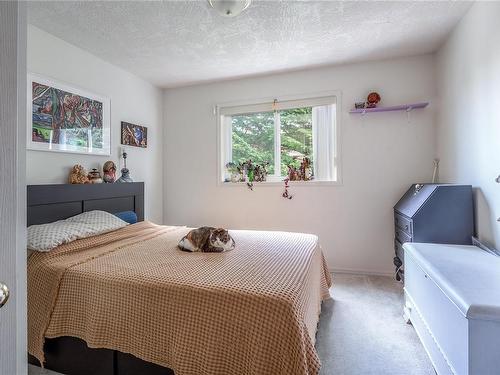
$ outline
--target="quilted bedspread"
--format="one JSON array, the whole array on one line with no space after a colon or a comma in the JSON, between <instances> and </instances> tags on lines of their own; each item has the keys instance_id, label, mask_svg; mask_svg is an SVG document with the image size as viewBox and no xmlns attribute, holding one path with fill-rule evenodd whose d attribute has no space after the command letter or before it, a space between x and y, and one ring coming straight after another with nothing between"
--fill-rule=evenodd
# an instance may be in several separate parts
<instances>
[{"instance_id":1,"label":"quilted bedspread","mask_svg":"<svg viewBox=\"0 0 500 375\"><path fill-rule=\"evenodd\" d=\"M62 245L47 253L35 253L28 259L28 320L29 352L44 363L43 347L45 338L70 336L82 339L91 347L117 350L172 369L176 375L233 375L237 374L272 375L292 375L319 374L320 364L314 345L322 299L328 298L331 279L316 236L307 234L257 231L230 231L237 247L228 253L188 253L177 249L178 240L188 232L190 228L155 225L149 222L141 222L112 232Z\"/></svg>"}]
</instances>

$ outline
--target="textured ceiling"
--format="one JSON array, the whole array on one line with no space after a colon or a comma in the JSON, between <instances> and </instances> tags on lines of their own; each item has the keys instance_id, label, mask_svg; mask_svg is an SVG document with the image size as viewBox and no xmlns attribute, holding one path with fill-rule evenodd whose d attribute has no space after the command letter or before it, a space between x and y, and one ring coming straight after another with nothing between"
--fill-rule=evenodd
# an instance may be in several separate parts
<instances>
[{"instance_id":1,"label":"textured ceiling","mask_svg":"<svg viewBox=\"0 0 500 375\"><path fill-rule=\"evenodd\" d=\"M32 2L29 6L29 22L38 27L133 73L161 87L172 87L208 81L324 65L412 55L435 51L472 3L439 1L384 2L364 1L348 2L326 1L256 1L240 16L233 18L223 18L210 8L205 0L197 1L116 2L100 1L74 2Z\"/></svg>"}]
</instances>

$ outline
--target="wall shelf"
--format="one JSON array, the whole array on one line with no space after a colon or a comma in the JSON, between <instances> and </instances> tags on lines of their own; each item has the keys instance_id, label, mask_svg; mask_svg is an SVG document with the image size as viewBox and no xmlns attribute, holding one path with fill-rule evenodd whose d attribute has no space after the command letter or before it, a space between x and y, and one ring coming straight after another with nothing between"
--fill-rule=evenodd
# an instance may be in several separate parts
<instances>
[{"instance_id":1,"label":"wall shelf","mask_svg":"<svg viewBox=\"0 0 500 375\"><path fill-rule=\"evenodd\" d=\"M428 106L429 102L420 102L422 103L417 103L400 105L385 107L366 108L356 109L351 109L348 113L355 114L361 114L363 115L367 113L379 112L402 111L410 112L414 109L424 108Z\"/></svg>"}]
</instances>

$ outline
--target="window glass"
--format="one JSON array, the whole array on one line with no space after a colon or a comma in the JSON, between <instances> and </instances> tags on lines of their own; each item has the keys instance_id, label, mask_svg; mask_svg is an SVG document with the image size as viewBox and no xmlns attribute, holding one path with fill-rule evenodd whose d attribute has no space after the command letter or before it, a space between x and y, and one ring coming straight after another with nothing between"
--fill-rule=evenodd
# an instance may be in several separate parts
<instances>
[{"instance_id":1,"label":"window glass","mask_svg":"<svg viewBox=\"0 0 500 375\"><path fill-rule=\"evenodd\" d=\"M312 107L307 107L303 108L297 108L280 111L281 148L281 176L288 176L288 166L299 168L303 159L307 157L313 166L313 144L312 121Z\"/></svg>"},{"instance_id":2,"label":"window glass","mask_svg":"<svg viewBox=\"0 0 500 375\"><path fill-rule=\"evenodd\" d=\"M274 174L274 112L262 112L257 113L237 115L233 115L231 119L232 133L232 160L234 163L243 162L250 160L258 164L269 163L268 170L268 174Z\"/></svg>"}]
</instances>

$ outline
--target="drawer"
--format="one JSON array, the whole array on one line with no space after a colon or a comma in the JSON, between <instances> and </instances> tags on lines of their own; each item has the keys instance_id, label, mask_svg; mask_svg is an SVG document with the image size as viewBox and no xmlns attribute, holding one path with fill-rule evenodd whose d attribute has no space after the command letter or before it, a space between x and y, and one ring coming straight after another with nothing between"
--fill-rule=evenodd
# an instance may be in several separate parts
<instances>
[{"instance_id":1,"label":"drawer","mask_svg":"<svg viewBox=\"0 0 500 375\"><path fill-rule=\"evenodd\" d=\"M412 224L412 220L402 215L395 213L394 217L395 225L397 228L401 229L407 233L411 235L413 232Z\"/></svg>"},{"instance_id":2,"label":"drawer","mask_svg":"<svg viewBox=\"0 0 500 375\"><path fill-rule=\"evenodd\" d=\"M396 227L395 230L395 237L398 242L402 244L406 243L407 242L412 242L412 237L401 229L400 229Z\"/></svg>"},{"instance_id":3,"label":"drawer","mask_svg":"<svg viewBox=\"0 0 500 375\"><path fill-rule=\"evenodd\" d=\"M454 304L422 269L416 262L411 255L405 254L405 292L411 297L416 309L436 342L447 361L453 369L455 374L468 374L468 322L466 318Z\"/></svg>"},{"instance_id":4,"label":"drawer","mask_svg":"<svg viewBox=\"0 0 500 375\"><path fill-rule=\"evenodd\" d=\"M402 248L402 244L395 240L394 243L395 253L398 258L404 263L404 249Z\"/></svg>"}]
</instances>

